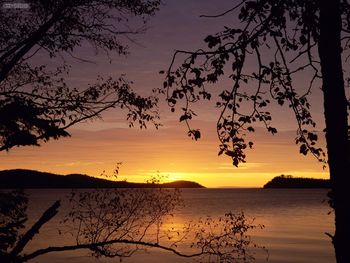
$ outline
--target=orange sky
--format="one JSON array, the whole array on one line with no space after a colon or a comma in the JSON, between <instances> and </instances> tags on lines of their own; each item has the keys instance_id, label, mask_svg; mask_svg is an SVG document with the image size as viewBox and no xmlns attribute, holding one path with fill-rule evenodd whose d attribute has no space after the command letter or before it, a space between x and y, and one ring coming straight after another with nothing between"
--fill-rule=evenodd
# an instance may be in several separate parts
<instances>
[{"instance_id":1,"label":"orange sky","mask_svg":"<svg viewBox=\"0 0 350 263\"><path fill-rule=\"evenodd\" d=\"M170 180L191 180L196 181L208 187L238 186L243 187L259 187L276 175L285 174L322 178L326 178L328 173L322 169L322 165L313 158L301 156L293 141L293 132L287 131L271 136L260 130L256 132L255 148L248 151L247 163L242 165L238 168L233 167L230 159L225 156L217 157L218 143L213 133L215 129L212 122L202 122L197 123L204 133L203 137L200 141L196 142L187 137L185 127L176 122L164 123L164 127L157 131L152 128L146 130L130 129L126 127L104 128L100 130L72 130L72 137L50 142L38 147L28 147L20 149L15 149L1 156L2 160L1 169L20 168L33 169L63 174L72 173L84 173L97 176L105 170L107 174L111 175L117 162L122 161L119 178L131 181L143 181L155 175L159 172ZM118 126L114 122L109 126ZM109 124L105 122L102 126Z\"/></svg>"},{"instance_id":2,"label":"orange sky","mask_svg":"<svg viewBox=\"0 0 350 263\"><path fill-rule=\"evenodd\" d=\"M258 128L255 134L255 148L247 152L247 163L237 168L233 167L230 159L224 156L218 157L218 141L215 135L217 113L214 108L215 96L212 103L197 105L199 115L192 125L201 129L203 138L196 143L187 136L185 125L177 121L178 115L172 114L167 107L161 104L161 120L164 126L160 130L156 130L152 127L146 130L128 129L123 115L118 109L104 113L104 121L89 122L75 127L70 130L72 137L50 142L38 147L16 148L7 153L0 153L0 169L26 168L63 174L74 173L84 173L96 176L105 171L111 174L117 162L123 162L119 178L131 181L143 181L159 171L162 175L168 176L168 180L194 180L208 187L238 186L243 187L259 187L273 177L282 174L290 174L296 176L327 178L329 173L314 158L301 156L294 141L296 127L288 108L272 107L275 118L275 125L282 131L273 136ZM74 86L83 86L94 81L97 75L117 77L121 74L126 74L128 78L134 81L134 89L144 95L150 94L152 89L161 85L164 78L157 73L167 68L170 62L174 49L194 49L204 45L202 40L206 35L220 30L224 24L232 23L232 18L208 19L198 17L202 14L218 13L231 7L230 1L199 1L180 0L182 1L166 1L159 12L150 22L148 32L135 38L138 44L131 43L129 57L119 57L112 54L112 64L103 54L95 55L86 45L75 52L79 55L95 62L93 63L83 63L79 61L72 61L72 71L68 81ZM317 130L322 130L322 100L318 89L312 95L314 118L321 123ZM46 57L37 58L36 63L44 63L49 65L54 62ZM300 77L299 81L307 79L308 75Z\"/></svg>"}]
</instances>

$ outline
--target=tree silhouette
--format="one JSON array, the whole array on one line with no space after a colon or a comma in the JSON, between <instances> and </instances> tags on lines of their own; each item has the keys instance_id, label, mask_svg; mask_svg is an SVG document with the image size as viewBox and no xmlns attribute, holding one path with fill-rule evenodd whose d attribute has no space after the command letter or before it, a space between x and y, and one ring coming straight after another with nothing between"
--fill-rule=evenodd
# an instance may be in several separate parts
<instances>
[{"instance_id":1,"label":"tree silhouette","mask_svg":"<svg viewBox=\"0 0 350 263\"><path fill-rule=\"evenodd\" d=\"M219 219L207 218L177 228L163 229L162 224L181 205L181 197L179 189L119 189L101 189L84 192L72 192L70 199L71 208L65 218L61 223L60 232L73 235L68 238L71 244L60 246L51 246L35 249L26 253L22 252L34 236L39 234L41 227L50 221L59 211L61 201L57 201L43 213L41 217L30 228L23 232L18 229L24 227L27 219L26 210L28 200L23 192L0 192L0 235L1 242L0 253L0 261L6 263L15 263L26 262L38 257L50 253L88 249L94 257L120 258L130 257L139 249L156 248L175 254L181 257L194 258L204 262L253 262L256 248L265 249L255 244L249 236L249 231L258 227L242 213L228 213ZM182 252L180 248L185 248L187 252Z\"/></svg>"},{"instance_id":2,"label":"tree silhouette","mask_svg":"<svg viewBox=\"0 0 350 263\"><path fill-rule=\"evenodd\" d=\"M234 7L221 14L207 17L216 17L237 13L240 23L230 27L226 26L223 31L205 37L208 48L191 51L179 50L175 52L164 83L164 87L161 91L167 93L167 100L173 112L179 99L186 101L179 121L185 121L189 129L188 134L196 140L200 138L200 131L191 127L189 122L195 114L190 105L200 100L210 100L212 94L208 87L218 81L228 70L233 83L231 89L222 89L216 106L221 109L217 124L217 135L220 142L219 155L223 153L231 157L235 166L245 161L245 148L254 146L252 141L245 142L245 133L255 131L254 124L260 122L265 126L268 132L274 134L278 130L271 125L272 117L267 107L273 100L282 106L286 105L294 112L297 125L297 136L294 141L300 146L300 153L305 155L310 153L322 162L328 161L332 189L330 202L335 211L335 233L332 237L338 263L350 262L350 255L347 251L348 238L350 237L350 214L346 211L349 205L348 176L350 162L348 112L349 102L345 95L344 76L347 73L341 63L347 63L350 37L350 5L347 0L248 0L242 0ZM321 148L316 146L318 136L315 130L316 123L312 119L308 97L317 80L321 80L324 97L324 108L326 128L325 133L327 145L327 157ZM306 72L311 79L302 94L295 86L294 82L300 72ZM176 59L180 55L187 55L180 67L175 69ZM257 67L247 67L247 59L255 60ZM252 108L248 113L245 107L240 108L241 103L249 104Z\"/></svg>"},{"instance_id":3,"label":"tree silhouette","mask_svg":"<svg viewBox=\"0 0 350 263\"><path fill-rule=\"evenodd\" d=\"M13 248L17 241L19 234L20 229L24 228L27 217L26 211L28 199L27 198L22 191L16 190L18 191L0 193L0 212L1 216L0 223L0 258L6 260L7 260L7 250Z\"/></svg>"},{"instance_id":4,"label":"tree silhouette","mask_svg":"<svg viewBox=\"0 0 350 263\"><path fill-rule=\"evenodd\" d=\"M152 122L157 126L158 115L156 105L158 100L154 97L142 97L133 92L130 86L130 82L123 76L117 79L98 77L95 84L91 84L87 87L71 87L66 81L70 67L69 60L75 59L86 61L74 53L75 49L88 42L94 50L107 53L114 52L118 54L128 54L128 46L121 41L121 36L127 37L133 34L144 32L146 20L158 10L159 0L147 1L140 0L122 1L86 1L82 0L76 1L61 0L57 1L27 1L28 9L16 9L1 2L0 13L0 150L8 150L14 146L37 145L41 142L62 137L70 136L66 129L79 122L99 117L102 112L108 109L117 107L128 110L127 118L131 126L136 121L141 127L145 127L147 122ZM55 60L56 68L38 63L37 58L45 56ZM128 22L131 17L141 20L143 24L140 28L132 29Z\"/></svg>"}]
</instances>

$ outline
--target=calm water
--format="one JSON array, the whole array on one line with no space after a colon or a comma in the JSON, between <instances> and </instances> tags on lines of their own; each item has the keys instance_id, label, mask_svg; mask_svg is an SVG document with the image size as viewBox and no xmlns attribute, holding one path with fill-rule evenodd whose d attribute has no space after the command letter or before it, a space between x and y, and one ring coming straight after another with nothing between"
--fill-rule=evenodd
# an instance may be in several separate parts
<instances>
[{"instance_id":1,"label":"calm water","mask_svg":"<svg viewBox=\"0 0 350 263\"><path fill-rule=\"evenodd\" d=\"M333 249L330 241L325 232L333 233L333 215L328 215L330 209L325 201L327 190L320 189L189 189L183 189L182 196L186 206L176 212L171 222L175 224L181 224L207 216L222 216L228 211L237 212L244 211L245 215L251 218L255 218L255 223L265 225L264 229L256 231L252 235L255 242L266 247L269 252L269 257L267 262L265 253L258 253L255 262L290 263L335 263ZM30 198L29 214L31 219L37 218L54 200L65 198L69 190L29 190ZM68 237L63 238L58 235L57 230L58 223L62 218L65 210L63 205L59 214L41 232L32 242L29 249L54 245L71 243ZM54 253L39 257L32 262L48 262L52 263L73 262L79 263L86 262L113 262L103 258L98 260L88 257L86 251L80 252ZM192 260L180 258L171 254L157 250L150 250L146 252L139 252L130 258L123 259L123 262L130 263L159 262L195 262ZM120 261L114 258L113 263Z\"/></svg>"}]
</instances>

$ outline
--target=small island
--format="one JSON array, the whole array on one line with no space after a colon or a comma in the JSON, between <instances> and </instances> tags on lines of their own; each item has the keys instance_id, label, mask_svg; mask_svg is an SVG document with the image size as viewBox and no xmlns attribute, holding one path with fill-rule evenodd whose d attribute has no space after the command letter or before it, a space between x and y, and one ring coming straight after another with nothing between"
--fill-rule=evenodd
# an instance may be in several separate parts
<instances>
[{"instance_id":1,"label":"small island","mask_svg":"<svg viewBox=\"0 0 350 263\"><path fill-rule=\"evenodd\" d=\"M0 189L13 189L17 188L24 189L33 189L56 188L205 188L205 187L195 182L187 181L177 181L165 183L136 183L124 181L115 181L104 179L94 177L82 174L74 174L62 175L32 170L20 169L14 169L12 170L6 170L0 171Z\"/></svg>"},{"instance_id":2,"label":"small island","mask_svg":"<svg viewBox=\"0 0 350 263\"><path fill-rule=\"evenodd\" d=\"M270 181L263 186L263 188L329 188L331 187L330 182L330 180L324 179L306 178L300 177L294 177L290 175L281 175L275 177Z\"/></svg>"}]
</instances>

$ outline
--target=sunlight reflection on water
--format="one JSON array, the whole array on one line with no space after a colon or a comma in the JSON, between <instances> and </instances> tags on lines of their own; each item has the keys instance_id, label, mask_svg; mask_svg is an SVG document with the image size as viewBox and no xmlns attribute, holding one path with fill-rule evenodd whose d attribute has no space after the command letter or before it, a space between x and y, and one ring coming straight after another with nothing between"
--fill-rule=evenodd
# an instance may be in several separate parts
<instances>
[{"instance_id":1,"label":"sunlight reflection on water","mask_svg":"<svg viewBox=\"0 0 350 263\"><path fill-rule=\"evenodd\" d=\"M213 217L222 216L227 212L244 212L247 217L255 219L255 223L265 225L265 229L252 231L254 241L258 244L266 247L269 251L269 262L276 263L330 263L335 262L333 249L330 240L324 233L333 233L333 215L327 215L330 209L325 201L327 190L323 189L182 189L182 195L186 205L178 211L166 222L165 227L169 227L172 222L177 227L201 217L211 216ZM44 228L36 238L32 241L30 250L39 247L45 247L49 245L67 244L73 241L66 237L62 237L58 235L57 227L65 212L64 199L69 190L29 190L30 197L29 212L30 219L37 218L54 200L63 199L61 211L51 223ZM116 260L101 259L97 260L88 256L86 251L64 253L54 253L40 257L32 261L40 263L47 262L53 263L72 262L80 263L85 262L116 262ZM130 258L123 259L123 262L130 263L165 262L195 262L192 260L186 259L158 250L149 250L149 254L141 251ZM266 262L264 253L258 252L255 262Z\"/></svg>"}]
</instances>

